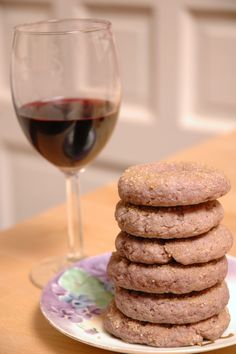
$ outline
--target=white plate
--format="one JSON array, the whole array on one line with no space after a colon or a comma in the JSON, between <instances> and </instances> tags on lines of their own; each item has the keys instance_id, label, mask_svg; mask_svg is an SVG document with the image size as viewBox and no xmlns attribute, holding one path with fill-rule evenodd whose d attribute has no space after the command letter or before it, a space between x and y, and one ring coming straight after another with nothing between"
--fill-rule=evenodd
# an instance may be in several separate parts
<instances>
[{"instance_id":1,"label":"white plate","mask_svg":"<svg viewBox=\"0 0 236 354\"><path fill-rule=\"evenodd\" d=\"M203 346L194 346L175 348L158 348L142 345L126 343L110 335L103 330L101 312L111 300L113 289L106 276L106 266L111 254L104 254L93 257L89 257L75 264L54 277L44 289L42 294L40 306L43 314L53 327L62 333L76 340L92 346L122 353L150 353L161 354L200 353L226 347L236 344L236 310L232 300L236 298L236 258L228 256L229 266L227 281L230 292L231 299L228 306L231 316L231 320L230 325L224 334L224 338L219 339L213 343L207 342L203 343Z\"/></svg>"}]
</instances>

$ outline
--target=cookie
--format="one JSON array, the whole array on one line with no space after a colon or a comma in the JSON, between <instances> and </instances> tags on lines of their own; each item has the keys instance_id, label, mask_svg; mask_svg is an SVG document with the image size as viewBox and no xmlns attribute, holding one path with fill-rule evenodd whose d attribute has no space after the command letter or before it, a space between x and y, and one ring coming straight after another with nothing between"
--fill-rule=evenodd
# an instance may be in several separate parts
<instances>
[{"instance_id":1,"label":"cookie","mask_svg":"<svg viewBox=\"0 0 236 354\"><path fill-rule=\"evenodd\" d=\"M174 240L173 242L169 241L165 244L165 249L168 255L172 255L173 259L178 262L185 265L197 263L201 263L208 262L215 259L222 257L229 251L232 246L233 242L233 235L225 225L219 225L206 233L200 236L195 237L191 239L182 239Z\"/></svg>"},{"instance_id":2,"label":"cookie","mask_svg":"<svg viewBox=\"0 0 236 354\"><path fill-rule=\"evenodd\" d=\"M161 239L148 239L134 236L130 235L125 232L120 232L116 238L115 243L116 249L119 255L126 258L132 262L136 262L148 264L153 264L157 263L160 264L164 264L168 263L172 260L172 256L165 251L165 241Z\"/></svg>"},{"instance_id":3,"label":"cookie","mask_svg":"<svg viewBox=\"0 0 236 354\"><path fill-rule=\"evenodd\" d=\"M222 282L227 273L227 260L225 256L217 260L206 263L183 266L178 263L174 262L162 265L149 265L131 262L125 258L120 257L117 253L113 253L108 264L107 271L110 278L114 283L117 286L128 289L153 293L167 293L182 294L194 291L200 291L213 286L219 282Z\"/></svg>"},{"instance_id":4,"label":"cookie","mask_svg":"<svg viewBox=\"0 0 236 354\"><path fill-rule=\"evenodd\" d=\"M230 321L230 317L226 307L221 313L210 318L194 324L180 325L174 325L156 324L130 319L119 311L113 301L104 315L104 326L107 331L113 335L129 343L133 343L146 344L152 346L165 348L166 347L177 347L194 345L202 343L204 339L213 341L219 338L228 326Z\"/></svg>"},{"instance_id":5,"label":"cookie","mask_svg":"<svg viewBox=\"0 0 236 354\"><path fill-rule=\"evenodd\" d=\"M137 205L168 206L187 205L198 204L207 201L216 199L227 193L230 189L230 183L223 173L213 168L208 167L204 165L192 162L159 162L155 163L143 164L132 166L125 171L120 178L118 184L118 190L120 198L125 202Z\"/></svg>"},{"instance_id":6,"label":"cookie","mask_svg":"<svg viewBox=\"0 0 236 354\"><path fill-rule=\"evenodd\" d=\"M125 257L131 261L134 262L149 264L165 264L170 262L173 260L184 265L209 262L209 261L223 257L230 249L233 243L233 236L226 226L222 225L218 225L206 233L202 235L190 238L182 239L165 240L159 239L143 238L130 235L125 232L120 232L115 241L116 249L120 256Z\"/></svg>"},{"instance_id":7,"label":"cookie","mask_svg":"<svg viewBox=\"0 0 236 354\"><path fill-rule=\"evenodd\" d=\"M220 313L227 305L229 298L229 292L226 283L222 282L209 289L199 292L195 292L185 295L161 294L152 294L134 291L121 288L117 288L115 294L115 302L117 307L122 313L131 318L137 320L155 323L180 324L195 323L213 316Z\"/></svg>"},{"instance_id":8,"label":"cookie","mask_svg":"<svg viewBox=\"0 0 236 354\"><path fill-rule=\"evenodd\" d=\"M133 235L145 237L169 239L174 238L182 238L195 236L206 232L220 223L224 215L223 207L218 201L214 200L199 204L188 206L164 207L159 207L137 206L120 201L116 206L115 217L121 230Z\"/></svg>"}]
</instances>

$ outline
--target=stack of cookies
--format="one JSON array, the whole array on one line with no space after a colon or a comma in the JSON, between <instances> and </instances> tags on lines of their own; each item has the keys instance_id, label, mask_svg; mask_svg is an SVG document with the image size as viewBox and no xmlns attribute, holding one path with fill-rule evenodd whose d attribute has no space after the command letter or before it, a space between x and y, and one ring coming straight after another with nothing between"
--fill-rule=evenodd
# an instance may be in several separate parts
<instances>
[{"instance_id":1,"label":"stack of cookies","mask_svg":"<svg viewBox=\"0 0 236 354\"><path fill-rule=\"evenodd\" d=\"M217 199L230 191L230 182L220 171L198 164L189 162L175 163L162 162L132 166L125 171L119 180L118 189L121 200L116 207L116 219L121 230L116 239L117 252L113 253L108 266L108 274L115 285L115 298L105 314L104 325L107 331L127 342L144 344L160 347L175 347L199 344L205 339L212 341L220 337L229 324L230 317L226 307L229 299L229 294L225 279L227 272L227 260L225 255L232 246L233 238L229 230L220 223L223 218L223 208Z\"/></svg>"}]
</instances>

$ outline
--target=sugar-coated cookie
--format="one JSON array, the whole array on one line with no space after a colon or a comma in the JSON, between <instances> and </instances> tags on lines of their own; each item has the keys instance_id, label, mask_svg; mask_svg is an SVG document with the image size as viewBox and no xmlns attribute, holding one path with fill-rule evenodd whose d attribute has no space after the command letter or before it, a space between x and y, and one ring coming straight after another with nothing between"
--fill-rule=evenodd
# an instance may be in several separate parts
<instances>
[{"instance_id":1,"label":"sugar-coated cookie","mask_svg":"<svg viewBox=\"0 0 236 354\"><path fill-rule=\"evenodd\" d=\"M162 265L149 265L131 262L125 258L119 256L118 253L113 253L108 264L108 268L107 269L108 275L115 285L127 289L153 293L167 293L182 294L194 291L200 291L213 286L219 282L223 281L227 273L227 260L225 256L217 260L206 263L189 265L185 266L175 262Z\"/></svg>"},{"instance_id":2,"label":"sugar-coated cookie","mask_svg":"<svg viewBox=\"0 0 236 354\"><path fill-rule=\"evenodd\" d=\"M188 206L164 207L158 207L140 206L129 204L121 201L116 205L115 217L121 230L133 235L144 237L169 239L174 238L185 238L199 235L206 232L220 223L224 215L223 206L216 200L214 200L199 204Z\"/></svg>"},{"instance_id":3,"label":"sugar-coated cookie","mask_svg":"<svg viewBox=\"0 0 236 354\"><path fill-rule=\"evenodd\" d=\"M230 321L230 317L226 307L221 313L210 318L194 324L178 325L155 324L131 319L126 316L119 311L113 301L105 313L104 320L104 326L107 331L116 337L120 338L126 342L144 344L157 347L177 347L194 345L202 343L204 339L213 341L219 338L228 326Z\"/></svg>"},{"instance_id":4,"label":"sugar-coated cookie","mask_svg":"<svg viewBox=\"0 0 236 354\"><path fill-rule=\"evenodd\" d=\"M137 205L167 206L186 205L198 204L207 201L216 199L227 193L230 189L230 183L224 174L216 169L194 162L158 162L156 163L142 164L129 167L120 178L118 184L118 191L121 199L126 202Z\"/></svg>"},{"instance_id":5,"label":"sugar-coated cookie","mask_svg":"<svg viewBox=\"0 0 236 354\"><path fill-rule=\"evenodd\" d=\"M223 257L230 249L233 243L233 235L226 226L220 224L204 234L190 238L166 240L160 239L143 238L130 235L125 232L120 232L115 241L116 249L120 256L125 257L131 261L134 262L149 264L165 264L174 260L179 263L186 265L197 263L203 263Z\"/></svg>"},{"instance_id":6,"label":"sugar-coated cookie","mask_svg":"<svg viewBox=\"0 0 236 354\"><path fill-rule=\"evenodd\" d=\"M133 319L155 323L178 324L195 323L211 317L221 312L225 308L228 303L229 297L229 292L226 283L222 282L209 289L204 290L183 295L165 294L153 294L124 289L125 288L116 288L115 297L115 302L118 309L127 316Z\"/></svg>"}]
</instances>

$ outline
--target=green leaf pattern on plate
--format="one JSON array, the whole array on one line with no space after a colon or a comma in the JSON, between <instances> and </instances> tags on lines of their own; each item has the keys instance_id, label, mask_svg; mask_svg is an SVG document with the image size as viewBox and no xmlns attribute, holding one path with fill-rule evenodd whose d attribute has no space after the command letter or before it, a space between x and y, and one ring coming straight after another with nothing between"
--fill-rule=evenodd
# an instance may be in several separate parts
<instances>
[{"instance_id":1,"label":"green leaf pattern on plate","mask_svg":"<svg viewBox=\"0 0 236 354\"><path fill-rule=\"evenodd\" d=\"M105 289L103 283L93 276L92 276L80 268L71 268L63 273L58 282L60 286L69 292L77 296L82 295L86 295L92 301L101 309L105 309L108 304L112 300L113 296L110 292Z\"/></svg>"}]
</instances>

